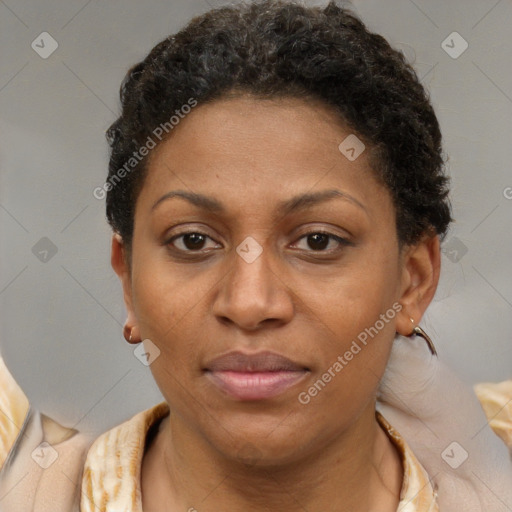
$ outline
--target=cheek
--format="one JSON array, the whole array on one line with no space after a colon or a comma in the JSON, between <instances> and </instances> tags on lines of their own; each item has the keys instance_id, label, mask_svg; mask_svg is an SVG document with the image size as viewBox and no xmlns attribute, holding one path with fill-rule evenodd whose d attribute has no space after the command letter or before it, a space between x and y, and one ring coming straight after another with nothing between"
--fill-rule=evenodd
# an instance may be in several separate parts
<instances>
[{"instance_id":1,"label":"cheek","mask_svg":"<svg viewBox=\"0 0 512 512\"><path fill-rule=\"evenodd\" d=\"M351 314L347 310L347 318L343 320L343 315L339 315L339 319L336 325L337 331L331 338L322 340L321 357L322 363L315 371L307 385L301 389L297 399L303 406L302 414L307 417L324 419L325 425L330 424L332 429L347 428L351 422L355 421L376 395L377 389L386 367L395 333L393 318L396 312L392 307L387 310L373 308Z\"/></svg>"},{"instance_id":2,"label":"cheek","mask_svg":"<svg viewBox=\"0 0 512 512\"><path fill-rule=\"evenodd\" d=\"M369 258L365 261L364 256L358 261L345 267L323 279L301 279L300 283L296 283L295 292L305 306L305 317L308 310L314 314L314 322L325 328L325 334L340 340L341 345L355 338L365 329L374 325L381 315L387 313L385 325L379 322L378 329L392 333L394 329L387 324L393 324L396 313L393 307L398 299L398 274L396 261L390 258L386 261L375 262L375 258Z\"/></svg>"},{"instance_id":3,"label":"cheek","mask_svg":"<svg viewBox=\"0 0 512 512\"><path fill-rule=\"evenodd\" d=\"M176 293L173 293L173 288L168 286L165 276L157 272L143 272L138 274L134 280L134 308L141 330L141 334L151 338L160 339L159 333L171 329L178 317L179 312L177 309L179 302ZM156 276L161 276L161 278L156 278Z\"/></svg>"},{"instance_id":4,"label":"cheek","mask_svg":"<svg viewBox=\"0 0 512 512\"><path fill-rule=\"evenodd\" d=\"M390 259L385 265L378 265L348 272L344 275L325 283L321 290L312 285L305 291L308 308L315 313L309 320L319 328L318 335L317 354L321 363L313 378L314 386L302 390L306 393L305 400L312 400L308 407L322 409L336 405L344 409L350 417L363 407L373 396L386 367L395 333L395 319L400 306L397 301L397 267L395 261Z\"/></svg>"},{"instance_id":5,"label":"cheek","mask_svg":"<svg viewBox=\"0 0 512 512\"><path fill-rule=\"evenodd\" d=\"M188 270L172 264L165 256L161 248L151 248L150 243L146 242L150 249L146 250L140 250L137 259L133 264L133 285L134 307L141 330L146 329L147 336L153 335L156 340L162 340L162 333L168 333L178 327L181 322L194 308L201 300L204 294L200 279L195 278Z\"/></svg>"},{"instance_id":6,"label":"cheek","mask_svg":"<svg viewBox=\"0 0 512 512\"><path fill-rule=\"evenodd\" d=\"M386 350L374 350L371 355L369 349L364 349L350 361L341 363L344 369L340 370L333 364L322 374L313 379L310 386L300 395L300 402L303 408L302 415L308 418L315 418L315 423L321 418L325 428L335 431L346 430L352 423L356 421L374 399L380 379L384 370L387 358Z\"/></svg>"},{"instance_id":7,"label":"cheek","mask_svg":"<svg viewBox=\"0 0 512 512\"><path fill-rule=\"evenodd\" d=\"M198 355L209 343L205 320L208 313L208 292L215 283L215 279L186 271L172 270L170 262L153 260L150 264L139 265L139 271L134 274L134 307L142 338L149 338L160 350L161 356L151 364L151 369L159 385L167 381L164 385L173 389L179 384L174 380L178 376L180 383L190 378L199 367Z\"/></svg>"}]
</instances>

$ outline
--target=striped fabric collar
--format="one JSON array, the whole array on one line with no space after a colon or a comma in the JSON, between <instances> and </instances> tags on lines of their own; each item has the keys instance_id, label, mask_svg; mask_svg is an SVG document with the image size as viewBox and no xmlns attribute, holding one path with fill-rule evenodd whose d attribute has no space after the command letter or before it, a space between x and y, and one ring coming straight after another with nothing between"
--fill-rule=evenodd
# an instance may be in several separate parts
<instances>
[{"instance_id":1,"label":"striped fabric collar","mask_svg":"<svg viewBox=\"0 0 512 512\"><path fill-rule=\"evenodd\" d=\"M82 483L81 512L142 512L142 505L140 485L142 461L147 433L151 426L169 413L169 407L165 401L147 410L140 412L131 419L108 431L95 440L88 452L84 468ZM401 456L404 472L399 504L397 512L439 512L435 493L427 474L403 438L387 421L380 412L376 412L377 420Z\"/></svg>"}]
</instances>

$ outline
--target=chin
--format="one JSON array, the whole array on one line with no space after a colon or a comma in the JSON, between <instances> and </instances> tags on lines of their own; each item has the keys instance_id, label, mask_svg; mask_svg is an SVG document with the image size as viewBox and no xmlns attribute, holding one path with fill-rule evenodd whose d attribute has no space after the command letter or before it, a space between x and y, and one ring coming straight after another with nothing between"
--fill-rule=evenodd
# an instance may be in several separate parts
<instances>
[{"instance_id":1,"label":"chin","mask_svg":"<svg viewBox=\"0 0 512 512\"><path fill-rule=\"evenodd\" d=\"M214 447L225 458L255 467L261 467L282 466L297 461L304 453L304 449L308 444L308 437L315 438L315 433L306 431L306 422L302 427L294 422L293 430L286 422L292 417L285 415L266 417L260 414L240 415L235 419L232 412L229 419L221 418L216 418L219 422L219 427L212 430L211 418L210 423L203 433L209 444Z\"/></svg>"}]
</instances>

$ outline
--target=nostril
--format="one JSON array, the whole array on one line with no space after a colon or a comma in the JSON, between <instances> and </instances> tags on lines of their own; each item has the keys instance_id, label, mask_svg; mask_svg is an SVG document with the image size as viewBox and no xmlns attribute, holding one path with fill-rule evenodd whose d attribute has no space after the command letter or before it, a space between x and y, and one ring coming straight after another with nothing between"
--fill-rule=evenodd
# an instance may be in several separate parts
<instances>
[{"instance_id":1,"label":"nostril","mask_svg":"<svg viewBox=\"0 0 512 512\"><path fill-rule=\"evenodd\" d=\"M224 325L229 325L233 323L232 320L225 316L217 316L218 320Z\"/></svg>"}]
</instances>

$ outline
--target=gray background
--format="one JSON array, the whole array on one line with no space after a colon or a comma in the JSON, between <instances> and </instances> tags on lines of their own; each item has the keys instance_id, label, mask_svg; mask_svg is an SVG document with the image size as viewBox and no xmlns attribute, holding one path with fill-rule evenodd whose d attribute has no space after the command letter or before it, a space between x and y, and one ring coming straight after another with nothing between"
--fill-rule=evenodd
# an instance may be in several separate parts
<instances>
[{"instance_id":1,"label":"gray background","mask_svg":"<svg viewBox=\"0 0 512 512\"><path fill-rule=\"evenodd\" d=\"M190 17L225 2L209 0L152 1L118 0L28 1L0 0L1 67L0 72L1 145L0 219L1 233L0 274L0 346L2 356L34 405L67 425L91 432L105 429L162 400L148 368L141 364L121 335L125 316L120 284L110 265L110 233L104 217L104 201L93 198L92 189L103 184L107 167L107 146L103 134L118 113L118 87L128 67L142 59L156 43L182 26ZM441 356L469 382L501 380L512 377L512 239L511 117L512 113L511 34L512 6L510 1L355 0L352 5L369 27L383 35L410 58L431 95L441 125L453 190L452 198L456 221L446 239L440 288L421 325L433 336ZM45 30L58 42L57 50L45 60L30 45ZM467 51L453 59L440 45L454 30L468 43ZM446 40L454 52L463 48L458 37Z\"/></svg>"}]
</instances>

